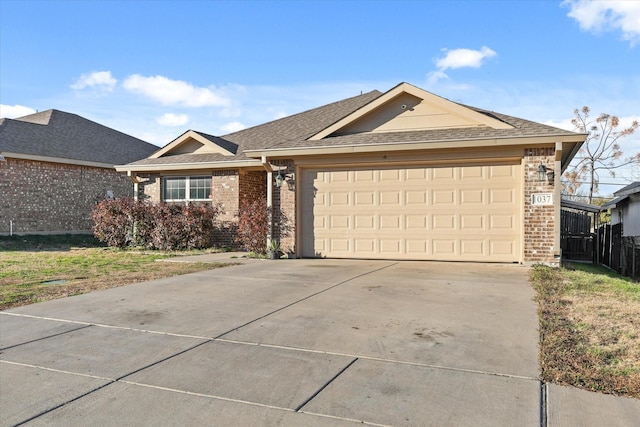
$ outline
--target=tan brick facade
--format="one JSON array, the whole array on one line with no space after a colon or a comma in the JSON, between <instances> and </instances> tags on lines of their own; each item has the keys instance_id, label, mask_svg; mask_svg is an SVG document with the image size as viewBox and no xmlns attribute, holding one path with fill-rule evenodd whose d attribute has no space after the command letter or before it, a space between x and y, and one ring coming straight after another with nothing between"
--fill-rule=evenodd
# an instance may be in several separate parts
<instances>
[{"instance_id":1,"label":"tan brick facade","mask_svg":"<svg viewBox=\"0 0 640 427\"><path fill-rule=\"evenodd\" d=\"M283 160L279 161L273 161L274 165L281 167L285 165L286 169L281 171L285 176L285 180L280 189L274 188L273 202L275 215L274 218L274 238L279 239L282 251L288 254L294 254L296 250L296 235L296 179L294 162L290 160Z\"/></svg>"},{"instance_id":2,"label":"tan brick facade","mask_svg":"<svg viewBox=\"0 0 640 427\"><path fill-rule=\"evenodd\" d=\"M554 185L546 180L539 182L537 170L540 164L553 168L555 163L555 150L551 147L531 148L525 149L523 166L524 180L523 238L525 263L539 263L556 264L560 261L556 256L560 248L554 248L555 228L555 204L559 204L561 200L556 200L557 196ZM554 193L554 205L544 206L532 206L532 196L537 193Z\"/></svg>"},{"instance_id":3,"label":"tan brick facade","mask_svg":"<svg viewBox=\"0 0 640 427\"><path fill-rule=\"evenodd\" d=\"M91 213L95 204L104 199L109 191L116 197L133 196L132 183L126 176L112 169L8 158L0 163L0 192L2 199L0 206L0 234L5 235L11 233L11 220L13 224L13 234L90 233L92 226Z\"/></svg>"},{"instance_id":4,"label":"tan brick facade","mask_svg":"<svg viewBox=\"0 0 640 427\"><path fill-rule=\"evenodd\" d=\"M233 247L237 246L236 240L237 218L240 200L244 198L253 199L259 197L266 197L266 172L258 171L216 170L211 173L212 177L212 203L220 204L221 210L218 220L219 231L215 238L219 245ZM141 175L140 193L140 198L156 203L162 201L162 176L157 174ZM205 174L197 173L198 177Z\"/></svg>"},{"instance_id":5,"label":"tan brick facade","mask_svg":"<svg viewBox=\"0 0 640 427\"><path fill-rule=\"evenodd\" d=\"M556 227L555 210L558 196L553 182L538 180L538 168L541 163L552 169L555 163L555 152L553 147L524 148L523 169L523 262L528 263L538 263L557 264L559 252L555 242ZM212 188L213 202L222 204L222 211L220 217L220 234L217 239L224 245L235 246L235 236L239 203L244 199L252 200L258 197L266 197L266 171L257 171L220 170L212 172ZM273 187L274 227L273 237L279 240L283 251L290 254L296 254L296 168L293 160L279 160L271 162L277 168L284 166L285 181L280 189ZM161 200L161 177L157 175L150 175L144 185L144 196L153 201ZM544 206L533 206L531 196L538 193L552 193L554 197L554 205Z\"/></svg>"}]
</instances>

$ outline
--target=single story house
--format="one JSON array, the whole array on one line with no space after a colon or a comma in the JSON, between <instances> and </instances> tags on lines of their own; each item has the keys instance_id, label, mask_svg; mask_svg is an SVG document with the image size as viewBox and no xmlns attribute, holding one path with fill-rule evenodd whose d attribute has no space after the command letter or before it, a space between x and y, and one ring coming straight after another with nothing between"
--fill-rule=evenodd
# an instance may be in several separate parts
<instances>
[{"instance_id":1,"label":"single story house","mask_svg":"<svg viewBox=\"0 0 640 427\"><path fill-rule=\"evenodd\" d=\"M636 181L622 188L614 193L614 199L608 202L601 207L604 209L611 209L611 225L622 224L622 237L640 237L640 182Z\"/></svg>"},{"instance_id":2,"label":"single story house","mask_svg":"<svg viewBox=\"0 0 640 427\"><path fill-rule=\"evenodd\" d=\"M266 197L274 210L273 235L293 257L315 257L535 263L558 263L560 258L560 176L587 136L538 123L453 102L404 82L383 93L376 90L220 137L189 130L146 159L115 167L135 181L137 191L154 201L210 201L222 203L232 239L233 222L242 198ZM285 217L290 234L281 236L280 211Z\"/></svg>"},{"instance_id":3,"label":"single story house","mask_svg":"<svg viewBox=\"0 0 640 427\"><path fill-rule=\"evenodd\" d=\"M131 184L127 177L115 171L114 165L133 162L151 155L159 147L73 114L52 109L14 119L0 118L0 194L2 198L0 205L0 235L14 234L89 233L92 227L91 213L95 204L106 197L133 196Z\"/></svg>"}]
</instances>

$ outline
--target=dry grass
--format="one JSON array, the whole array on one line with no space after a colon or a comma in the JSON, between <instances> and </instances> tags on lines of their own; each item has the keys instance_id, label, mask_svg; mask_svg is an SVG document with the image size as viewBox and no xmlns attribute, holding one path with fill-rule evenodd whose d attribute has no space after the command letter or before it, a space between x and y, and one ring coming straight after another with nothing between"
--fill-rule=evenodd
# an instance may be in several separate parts
<instances>
[{"instance_id":1,"label":"dry grass","mask_svg":"<svg viewBox=\"0 0 640 427\"><path fill-rule=\"evenodd\" d=\"M538 293L538 302L540 318L540 361L543 381L557 383L610 394L640 397L640 286L603 268L593 266L576 265L557 270L542 266L533 267L531 278Z\"/></svg>"},{"instance_id":2,"label":"dry grass","mask_svg":"<svg viewBox=\"0 0 640 427\"><path fill-rule=\"evenodd\" d=\"M0 310L23 305L139 282L223 267L231 263L183 263L157 262L157 260L193 253L167 253L117 250L103 247L88 236L66 236L49 237L0 238Z\"/></svg>"}]
</instances>

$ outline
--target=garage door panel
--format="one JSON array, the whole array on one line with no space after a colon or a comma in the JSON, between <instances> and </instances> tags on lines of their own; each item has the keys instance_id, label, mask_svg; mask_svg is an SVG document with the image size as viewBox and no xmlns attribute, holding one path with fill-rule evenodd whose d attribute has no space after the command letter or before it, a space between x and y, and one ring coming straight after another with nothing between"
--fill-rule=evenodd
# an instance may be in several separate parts
<instances>
[{"instance_id":1,"label":"garage door panel","mask_svg":"<svg viewBox=\"0 0 640 427\"><path fill-rule=\"evenodd\" d=\"M486 192L482 189L464 189L460 191L460 202L463 204L482 204L486 203L484 193Z\"/></svg>"},{"instance_id":2,"label":"garage door panel","mask_svg":"<svg viewBox=\"0 0 640 427\"><path fill-rule=\"evenodd\" d=\"M490 240L490 255L508 255L514 251L515 241L511 240Z\"/></svg>"},{"instance_id":3,"label":"garage door panel","mask_svg":"<svg viewBox=\"0 0 640 427\"><path fill-rule=\"evenodd\" d=\"M460 229L466 232L470 231L474 232L480 230L484 230L485 226L485 216L481 214L460 214Z\"/></svg>"},{"instance_id":4,"label":"garage door panel","mask_svg":"<svg viewBox=\"0 0 640 427\"><path fill-rule=\"evenodd\" d=\"M424 258L425 255L429 253L429 241L426 239L416 239L410 238L405 241L406 254L411 257L419 259Z\"/></svg>"},{"instance_id":5,"label":"garage door panel","mask_svg":"<svg viewBox=\"0 0 640 427\"><path fill-rule=\"evenodd\" d=\"M406 215L405 220L407 230L428 230L428 215Z\"/></svg>"},{"instance_id":6,"label":"garage door panel","mask_svg":"<svg viewBox=\"0 0 640 427\"><path fill-rule=\"evenodd\" d=\"M401 203L401 192L398 190L386 191L388 190L380 191L380 205L391 205L396 206Z\"/></svg>"},{"instance_id":7,"label":"garage door panel","mask_svg":"<svg viewBox=\"0 0 640 427\"><path fill-rule=\"evenodd\" d=\"M375 254L376 240L371 238L365 239L367 238L355 238L354 243L355 249L357 253L365 255L371 255Z\"/></svg>"},{"instance_id":8,"label":"garage door panel","mask_svg":"<svg viewBox=\"0 0 640 427\"><path fill-rule=\"evenodd\" d=\"M380 252L388 256L397 256L401 255L402 251L401 252L402 243L400 239L384 238L386 239L380 239Z\"/></svg>"},{"instance_id":9,"label":"garage door panel","mask_svg":"<svg viewBox=\"0 0 640 427\"><path fill-rule=\"evenodd\" d=\"M491 204L516 204L515 190L512 188L503 188L501 189L494 189L490 190L490 200Z\"/></svg>"},{"instance_id":10,"label":"garage door panel","mask_svg":"<svg viewBox=\"0 0 640 427\"><path fill-rule=\"evenodd\" d=\"M339 191L329 193L330 206L346 206L350 205L350 193L345 191Z\"/></svg>"},{"instance_id":11,"label":"garage door panel","mask_svg":"<svg viewBox=\"0 0 640 427\"><path fill-rule=\"evenodd\" d=\"M454 174L455 172L454 168L433 168L432 171L433 178L431 179L434 181L449 181L455 178Z\"/></svg>"},{"instance_id":12,"label":"garage door panel","mask_svg":"<svg viewBox=\"0 0 640 427\"><path fill-rule=\"evenodd\" d=\"M362 231L370 232L375 229L375 215L355 215L354 219L355 229Z\"/></svg>"},{"instance_id":13,"label":"garage door panel","mask_svg":"<svg viewBox=\"0 0 640 427\"><path fill-rule=\"evenodd\" d=\"M380 229L385 230L400 230L402 221L400 215L380 215Z\"/></svg>"},{"instance_id":14,"label":"garage door panel","mask_svg":"<svg viewBox=\"0 0 640 427\"><path fill-rule=\"evenodd\" d=\"M461 239L460 243L461 253L462 255L473 256L481 256L485 255L485 241L482 239L473 240L471 239Z\"/></svg>"},{"instance_id":15,"label":"garage door panel","mask_svg":"<svg viewBox=\"0 0 640 427\"><path fill-rule=\"evenodd\" d=\"M354 197L355 205L358 206L366 205L370 206L374 205L375 197L375 193L372 191L354 191Z\"/></svg>"},{"instance_id":16,"label":"garage door panel","mask_svg":"<svg viewBox=\"0 0 640 427\"><path fill-rule=\"evenodd\" d=\"M333 238L328 242L331 251L337 253L341 253L350 254L351 250L350 239L346 238Z\"/></svg>"},{"instance_id":17,"label":"garage door panel","mask_svg":"<svg viewBox=\"0 0 640 427\"><path fill-rule=\"evenodd\" d=\"M439 231L444 230L449 231L455 229L455 224L456 214L432 214L432 227L434 231Z\"/></svg>"},{"instance_id":18,"label":"garage door panel","mask_svg":"<svg viewBox=\"0 0 640 427\"><path fill-rule=\"evenodd\" d=\"M449 255L456 255L456 240L450 239L432 239L432 253L436 256L442 256L446 257Z\"/></svg>"},{"instance_id":19,"label":"garage door panel","mask_svg":"<svg viewBox=\"0 0 640 427\"><path fill-rule=\"evenodd\" d=\"M456 198L455 199L456 189L448 189L446 190L437 190L433 191L433 195L432 199L433 201L433 205L454 205Z\"/></svg>"},{"instance_id":20,"label":"garage door panel","mask_svg":"<svg viewBox=\"0 0 640 427\"><path fill-rule=\"evenodd\" d=\"M495 178L503 177L514 178L518 178L517 172L516 170L516 166L512 165L495 165L488 167L489 172L489 176Z\"/></svg>"},{"instance_id":21,"label":"garage door panel","mask_svg":"<svg viewBox=\"0 0 640 427\"><path fill-rule=\"evenodd\" d=\"M405 193L405 200L407 205L421 205L426 206L428 203L428 192L423 190L406 190Z\"/></svg>"},{"instance_id":22,"label":"garage door panel","mask_svg":"<svg viewBox=\"0 0 640 427\"><path fill-rule=\"evenodd\" d=\"M460 170L460 176L461 180L471 180L476 181L483 178L485 169L481 165L476 167L466 167Z\"/></svg>"},{"instance_id":23,"label":"garage door panel","mask_svg":"<svg viewBox=\"0 0 640 427\"><path fill-rule=\"evenodd\" d=\"M301 227L302 256L351 257L514 262L520 259L521 195L519 165L496 164L487 166L418 167L342 170L320 170L304 169L302 174Z\"/></svg>"},{"instance_id":24,"label":"garage door panel","mask_svg":"<svg viewBox=\"0 0 640 427\"><path fill-rule=\"evenodd\" d=\"M515 221L516 219L514 215L508 215L492 214L490 222L490 230L514 230L516 225Z\"/></svg>"}]
</instances>

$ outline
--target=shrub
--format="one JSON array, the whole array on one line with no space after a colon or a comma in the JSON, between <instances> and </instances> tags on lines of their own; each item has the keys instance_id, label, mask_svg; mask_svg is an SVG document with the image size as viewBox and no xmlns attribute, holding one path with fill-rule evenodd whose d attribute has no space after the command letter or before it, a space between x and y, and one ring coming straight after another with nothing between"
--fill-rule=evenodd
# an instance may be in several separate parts
<instances>
[{"instance_id":1,"label":"shrub","mask_svg":"<svg viewBox=\"0 0 640 427\"><path fill-rule=\"evenodd\" d=\"M95 237L109 246L113 246L123 248L131 244L133 237L133 213L136 202L131 198L122 198L114 200L105 200L99 203L92 212L92 218L94 225L92 229Z\"/></svg>"},{"instance_id":2,"label":"shrub","mask_svg":"<svg viewBox=\"0 0 640 427\"><path fill-rule=\"evenodd\" d=\"M92 215L94 222L93 232L96 237L110 246L123 247L137 245L155 249L170 250L189 249L209 247L213 244L213 237L215 230L215 221L219 213L219 207L207 204L188 204L184 205L154 204L143 202L137 202L129 198L113 200L106 200L98 204L94 210Z\"/></svg>"},{"instance_id":3,"label":"shrub","mask_svg":"<svg viewBox=\"0 0 640 427\"><path fill-rule=\"evenodd\" d=\"M241 201L239 210L238 221L237 242L245 249L249 251L263 254L266 253L266 241L269 227L267 201L263 198L259 198L251 201L246 199Z\"/></svg>"}]
</instances>

